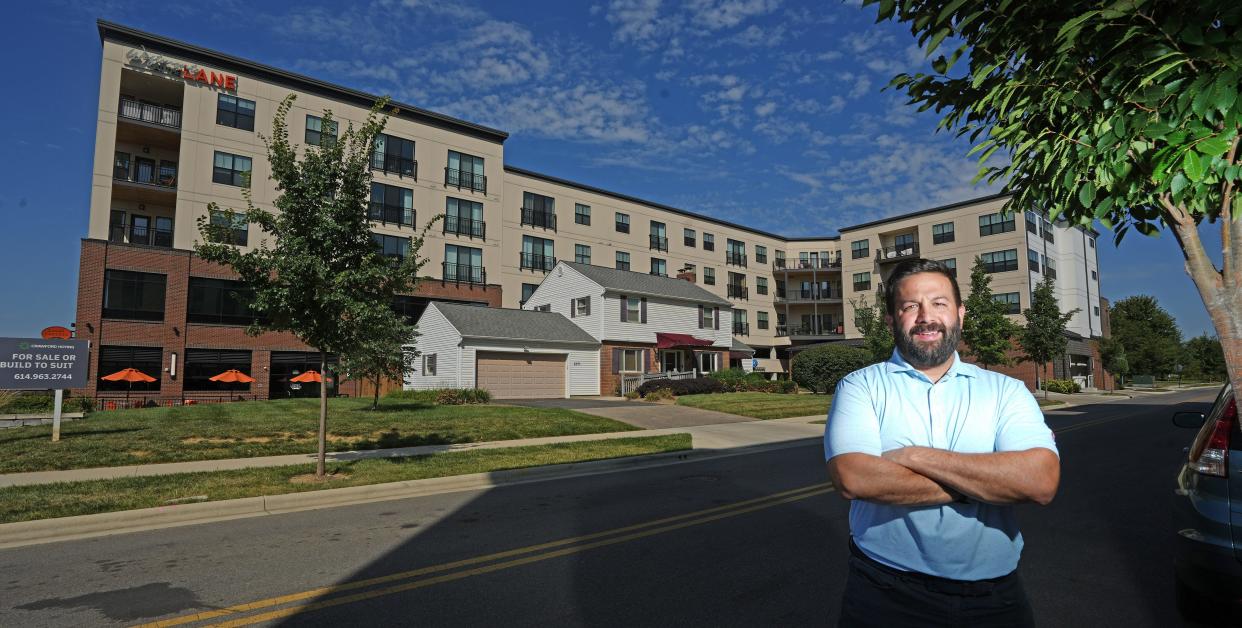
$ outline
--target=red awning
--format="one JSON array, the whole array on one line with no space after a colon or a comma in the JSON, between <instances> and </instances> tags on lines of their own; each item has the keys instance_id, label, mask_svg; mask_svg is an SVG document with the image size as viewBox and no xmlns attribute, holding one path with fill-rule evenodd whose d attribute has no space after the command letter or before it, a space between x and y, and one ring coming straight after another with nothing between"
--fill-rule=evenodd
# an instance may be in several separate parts
<instances>
[{"instance_id":1,"label":"red awning","mask_svg":"<svg viewBox=\"0 0 1242 628\"><path fill-rule=\"evenodd\" d=\"M688 334L666 333L661 333L657 332L657 349L665 349L677 347L708 346L713 345L713 341L696 338Z\"/></svg>"}]
</instances>

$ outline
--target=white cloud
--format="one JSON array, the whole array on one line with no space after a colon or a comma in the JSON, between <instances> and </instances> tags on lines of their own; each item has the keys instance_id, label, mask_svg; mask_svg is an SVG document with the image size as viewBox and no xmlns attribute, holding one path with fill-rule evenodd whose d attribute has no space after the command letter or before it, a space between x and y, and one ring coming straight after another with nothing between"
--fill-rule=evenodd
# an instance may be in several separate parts
<instances>
[{"instance_id":1,"label":"white cloud","mask_svg":"<svg viewBox=\"0 0 1242 628\"><path fill-rule=\"evenodd\" d=\"M651 52L657 48L662 40L676 31L675 21L660 16L661 0L611 0L604 18L615 27L614 38L619 43L636 45L640 50Z\"/></svg>"},{"instance_id":2,"label":"white cloud","mask_svg":"<svg viewBox=\"0 0 1242 628\"><path fill-rule=\"evenodd\" d=\"M761 117L766 117L775 112L777 105L775 102L769 101L756 106L754 110L756 114Z\"/></svg>"},{"instance_id":3,"label":"white cloud","mask_svg":"<svg viewBox=\"0 0 1242 628\"><path fill-rule=\"evenodd\" d=\"M750 18L770 13L779 8L779 0L690 0L686 4L692 24L706 33L735 27Z\"/></svg>"},{"instance_id":4,"label":"white cloud","mask_svg":"<svg viewBox=\"0 0 1242 628\"><path fill-rule=\"evenodd\" d=\"M638 84L620 85L588 82L575 85L540 85L525 89L517 94L490 94L480 97L470 97L448 105L446 109L456 115L519 134L571 141L589 141L610 143L647 142L653 135L645 95Z\"/></svg>"},{"instance_id":5,"label":"white cloud","mask_svg":"<svg viewBox=\"0 0 1242 628\"><path fill-rule=\"evenodd\" d=\"M865 76L858 76L855 80L847 96L852 99L856 99L868 94L870 91L872 83L869 77Z\"/></svg>"}]
</instances>

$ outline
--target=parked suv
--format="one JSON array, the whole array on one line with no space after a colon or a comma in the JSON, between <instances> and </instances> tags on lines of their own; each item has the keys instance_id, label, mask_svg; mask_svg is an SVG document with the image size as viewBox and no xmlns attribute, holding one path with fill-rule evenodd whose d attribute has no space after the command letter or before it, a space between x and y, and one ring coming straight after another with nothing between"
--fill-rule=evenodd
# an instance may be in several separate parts
<instances>
[{"instance_id":1,"label":"parked suv","mask_svg":"<svg viewBox=\"0 0 1242 628\"><path fill-rule=\"evenodd\" d=\"M1172 417L1176 426L1199 429L1195 439L1187 451L1187 460L1178 474L1174 513L1174 522L1177 532L1175 552L1176 589L1178 609L1187 617L1198 618L1206 614L1230 614L1242 611L1242 423L1239 419L1236 396L1227 384L1222 389L1209 412L1178 412Z\"/></svg>"}]
</instances>

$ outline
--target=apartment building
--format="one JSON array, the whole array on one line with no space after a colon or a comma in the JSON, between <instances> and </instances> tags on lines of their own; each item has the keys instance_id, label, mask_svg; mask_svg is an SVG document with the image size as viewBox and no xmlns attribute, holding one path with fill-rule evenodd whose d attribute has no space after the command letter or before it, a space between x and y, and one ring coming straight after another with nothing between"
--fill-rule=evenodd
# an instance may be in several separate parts
<instances>
[{"instance_id":1,"label":"apartment building","mask_svg":"<svg viewBox=\"0 0 1242 628\"><path fill-rule=\"evenodd\" d=\"M1035 232L1022 217L995 217L1005 197L989 197L841 229L839 237L791 238L503 163L507 133L398 102L375 148L370 215L374 240L387 255L404 255L411 237L432 215L445 214L424 245L426 277L416 294L402 296L393 306L415 321L432 300L518 309L559 260L684 278L729 301L734 339L754 349L759 369L783 372L792 347L857 339L851 301L871 296L895 261L915 255L958 261L967 269L975 255L985 256L995 273L994 290L1021 310L1040 273L1055 272L1064 309L1081 308L1073 330L1086 339L1100 334L1098 269L1092 233L1035 219ZM133 391L164 397L242 393L260 397L310 394L288 382L291 376L317 366L317 355L290 334L246 335L247 297L233 273L193 256L199 217L220 224L229 216L209 213L208 203L242 209L247 190L256 205L270 209L276 196L259 133L270 131L278 104L290 93L297 96L287 121L293 142L312 146L337 133L321 116L329 108L339 125L362 123L377 96L101 20L102 61L88 232L82 242L76 333L93 343L90 395L124 394L124 386L99 382L98 377L130 365L158 378L155 383L134 385ZM235 367L258 380L247 386L225 386L209 380L211 375ZM263 235L255 225L231 223L235 246L255 247Z\"/></svg>"}]
</instances>

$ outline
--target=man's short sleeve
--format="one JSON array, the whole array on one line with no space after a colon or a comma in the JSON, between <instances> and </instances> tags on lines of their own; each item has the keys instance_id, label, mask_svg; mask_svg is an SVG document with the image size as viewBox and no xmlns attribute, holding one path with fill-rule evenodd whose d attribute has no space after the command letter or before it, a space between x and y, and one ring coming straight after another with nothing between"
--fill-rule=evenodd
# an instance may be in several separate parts
<instances>
[{"instance_id":1,"label":"man's short sleeve","mask_svg":"<svg viewBox=\"0 0 1242 628\"><path fill-rule=\"evenodd\" d=\"M1052 432L1047 426L1037 401L1024 385L1016 380L1009 380L1006 384L999 416L995 446L995 451L1021 451L1038 447L1046 448L1059 455Z\"/></svg>"},{"instance_id":2,"label":"man's short sleeve","mask_svg":"<svg viewBox=\"0 0 1242 628\"><path fill-rule=\"evenodd\" d=\"M826 460L845 453L864 453L877 456L882 455L879 419L874 406L874 402L865 384L864 378L856 372L838 382L826 425L824 444Z\"/></svg>"}]
</instances>

